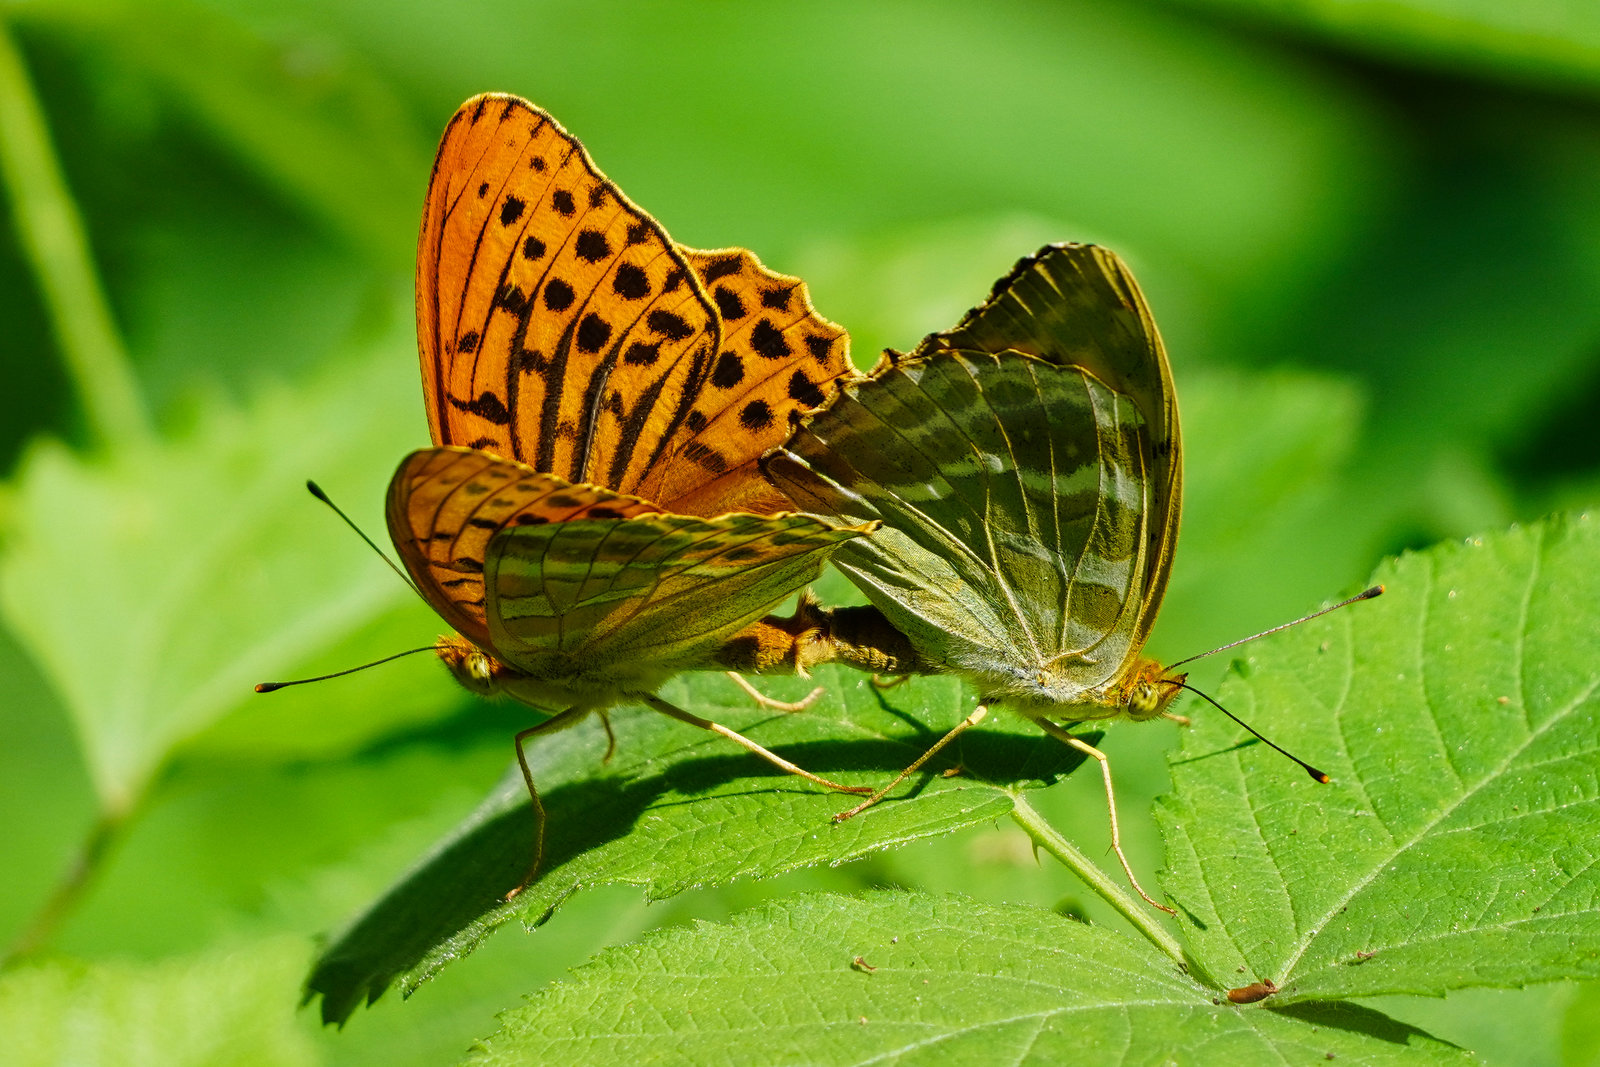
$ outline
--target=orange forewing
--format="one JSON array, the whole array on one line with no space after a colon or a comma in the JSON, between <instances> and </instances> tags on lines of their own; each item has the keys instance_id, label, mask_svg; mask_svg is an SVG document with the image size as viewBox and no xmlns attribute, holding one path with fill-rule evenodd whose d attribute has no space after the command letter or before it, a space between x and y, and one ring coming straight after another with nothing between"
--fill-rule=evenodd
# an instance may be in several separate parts
<instances>
[{"instance_id":1,"label":"orange forewing","mask_svg":"<svg viewBox=\"0 0 1600 1067\"><path fill-rule=\"evenodd\" d=\"M688 414L693 396L706 376L719 340L714 310L664 233L605 179L582 149L554 120L513 97L482 96L457 111L441 142L424 214L417 275L419 334L427 408L436 443L487 449L574 482L587 481L626 491L637 486Z\"/></svg>"},{"instance_id":2,"label":"orange forewing","mask_svg":"<svg viewBox=\"0 0 1600 1067\"><path fill-rule=\"evenodd\" d=\"M516 97L485 94L465 103L446 130L434 167L419 244L417 287L419 344L429 421L436 444L486 449L573 482L588 482L649 497L674 510L706 516L736 509L772 512L788 505L761 477L753 461L785 438L792 414L820 405L839 377L853 374L844 331L816 314L800 280L770 272L743 249L701 252L680 248L595 167L581 144L548 115Z\"/></svg>"}]
</instances>

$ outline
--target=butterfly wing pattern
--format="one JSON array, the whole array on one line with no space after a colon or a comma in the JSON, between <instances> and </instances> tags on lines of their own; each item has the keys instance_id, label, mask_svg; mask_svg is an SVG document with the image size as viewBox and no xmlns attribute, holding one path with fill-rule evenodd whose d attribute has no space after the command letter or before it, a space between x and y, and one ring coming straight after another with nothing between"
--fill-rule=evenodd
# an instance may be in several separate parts
<instances>
[{"instance_id":1,"label":"butterfly wing pattern","mask_svg":"<svg viewBox=\"0 0 1600 1067\"><path fill-rule=\"evenodd\" d=\"M1145 691L1160 670L1140 656L1169 574L1179 515L1180 466L1176 409L1164 350L1133 279L1115 255L1093 245L1051 246L1021 263L956 329L929 337L911 356L888 355L866 382L847 385L828 408L806 421L766 466L772 479L806 510L841 522L883 521L874 537L842 548L835 561L910 642L923 670L964 674L993 702L1082 720L1127 712L1141 718L1160 713L1173 690Z\"/></svg>"},{"instance_id":2,"label":"butterfly wing pattern","mask_svg":"<svg viewBox=\"0 0 1600 1067\"><path fill-rule=\"evenodd\" d=\"M483 95L462 105L444 133L430 184L418 246L417 312L425 401L435 443L487 450L573 482L588 482L655 501L667 510L708 516L731 510L777 511L786 504L761 478L755 460L788 436L791 416L820 405L834 380L854 376L845 332L813 311L803 282L768 270L742 248L705 252L682 248L598 170L581 144L547 114L515 96Z\"/></svg>"},{"instance_id":3,"label":"butterfly wing pattern","mask_svg":"<svg viewBox=\"0 0 1600 1067\"><path fill-rule=\"evenodd\" d=\"M445 619L474 646L493 655L496 688L538 708L606 707L627 699L642 699L678 670L715 666L719 650L774 603L818 576L832 550L857 533L800 515L765 517L736 513L709 520L670 513L649 502L586 484L572 484L480 450L448 448L420 450L407 457L391 485L388 507L391 528L411 577Z\"/></svg>"}]
</instances>

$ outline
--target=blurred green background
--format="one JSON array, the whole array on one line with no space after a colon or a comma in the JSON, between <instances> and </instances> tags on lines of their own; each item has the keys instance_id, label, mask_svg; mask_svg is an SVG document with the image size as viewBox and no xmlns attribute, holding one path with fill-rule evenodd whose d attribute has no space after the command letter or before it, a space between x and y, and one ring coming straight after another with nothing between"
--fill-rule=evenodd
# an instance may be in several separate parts
<instances>
[{"instance_id":1,"label":"blurred green background","mask_svg":"<svg viewBox=\"0 0 1600 1067\"><path fill-rule=\"evenodd\" d=\"M647 908L627 890L582 894L536 934L507 931L404 1004L391 995L335 1033L293 1008L314 938L349 917L487 792L508 761L517 710L472 704L434 664L414 662L258 702L249 683L345 666L430 640L439 624L301 489L314 476L373 534L396 458L425 442L411 313L411 255L433 147L455 105L479 90L515 91L555 113L626 192L689 246L743 245L809 282L816 307L851 330L858 363L952 323L1017 258L1049 240L1098 240L1130 260L1163 326L1184 407L1191 508L1153 653L1177 658L1283 620L1359 583L1382 555L1596 501L1600 478L1600 11L1588 5L1483 5L1461 0L1187 0L1181 3L398 3L393 0L231 0L127 3L0 3L1 65L29 77L112 312L111 367L131 365L130 425L108 432L85 412L117 391L114 373L74 372L59 324L93 320L82 296L46 299L23 211L50 181L10 153L0 231L0 460L6 472L0 514L0 945L27 935L89 841L96 873L63 907L38 952L0 975L0 1032L29 1035L22 1062L447 1062L494 1026L492 1014L607 944L799 888L907 884L1098 912L1063 870L1036 866L1019 832L997 828L839 869L688 895ZM1375 1005L1503 1063L1594 1062L1583 1019L1594 990L1554 987ZM1110 734L1131 852L1152 873L1160 850L1145 810L1163 786L1170 731L1158 726ZM1047 796L1056 823L1103 849L1099 783L1072 779ZM0 101L11 129L27 94L10 81ZM1228 664L1195 671L1212 688Z\"/></svg>"}]
</instances>

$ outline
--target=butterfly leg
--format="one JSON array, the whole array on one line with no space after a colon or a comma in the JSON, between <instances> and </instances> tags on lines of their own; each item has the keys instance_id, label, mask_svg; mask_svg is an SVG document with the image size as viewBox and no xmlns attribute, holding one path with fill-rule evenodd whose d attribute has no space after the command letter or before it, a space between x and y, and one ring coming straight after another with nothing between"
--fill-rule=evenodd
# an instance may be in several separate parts
<instances>
[{"instance_id":1,"label":"butterfly leg","mask_svg":"<svg viewBox=\"0 0 1600 1067\"><path fill-rule=\"evenodd\" d=\"M1149 904L1159 910L1175 915L1175 910L1151 898L1140 885L1120 845L1120 835L1109 760L1104 752L1076 737L1060 726L1042 717L1033 720L1048 734L1099 762L1102 772L1107 799L1111 837L1111 846L1122 866L1132 888Z\"/></svg>"},{"instance_id":2,"label":"butterfly leg","mask_svg":"<svg viewBox=\"0 0 1600 1067\"><path fill-rule=\"evenodd\" d=\"M764 695L752 685L741 675L734 671L726 671L727 676L743 689L760 706L784 712L798 712L804 710L826 692L826 688L821 686L816 687L804 698L798 701L788 702L778 701Z\"/></svg>"},{"instance_id":3,"label":"butterfly leg","mask_svg":"<svg viewBox=\"0 0 1600 1067\"><path fill-rule=\"evenodd\" d=\"M908 682L912 676L908 674L904 674L888 678L878 674L874 674L871 679L871 685L880 690L885 691L895 688Z\"/></svg>"},{"instance_id":4,"label":"butterfly leg","mask_svg":"<svg viewBox=\"0 0 1600 1067\"><path fill-rule=\"evenodd\" d=\"M653 695L643 697L644 702L654 709L675 719L714 733L731 740L783 770L817 784L837 791L860 794L870 792L870 787L855 787L842 785L807 771L767 749L756 742L721 724L694 715Z\"/></svg>"},{"instance_id":5,"label":"butterfly leg","mask_svg":"<svg viewBox=\"0 0 1600 1067\"><path fill-rule=\"evenodd\" d=\"M555 732L578 723L591 709L582 706L569 709L537 725L521 731L515 735L514 742L518 763L531 799L535 818L534 853L532 862L522 881L502 898L508 901L519 895L534 880L542 866L547 818L545 810L534 783L526 756L525 743L536 735Z\"/></svg>"},{"instance_id":6,"label":"butterfly leg","mask_svg":"<svg viewBox=\"0 0 1600 1067\"><path fill-rule=\"evenodd\" d=\"M987 716L988 708L981 703L968 717L945 734L914 762L885 786L874 792L865 801L853 808L835 815L832 820L836 824L850 818L878 802L906 778L915 773L935 755L962 733L981 722Z\"/></svg>"}]
</instances>

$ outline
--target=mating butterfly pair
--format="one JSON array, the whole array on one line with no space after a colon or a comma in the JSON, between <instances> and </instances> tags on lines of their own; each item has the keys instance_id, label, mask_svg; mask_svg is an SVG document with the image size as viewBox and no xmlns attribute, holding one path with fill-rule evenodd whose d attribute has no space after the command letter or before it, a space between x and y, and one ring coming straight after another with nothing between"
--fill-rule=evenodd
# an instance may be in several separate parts
<instances>
[{"instance_id":1,"label":"mating butterfly pair","mask_svg":"<svg viewBox=\"0 0 1600 1067\"><path fill-rule=\"evenodd\" d=\"M1064 740L1099 756L1053 720L1161 714L1181 681L1140 656L1170 570L1181 484L1175 399L1164 352L1138 288L1115 255L1091 246L1051 246L1023 262L956 329L929 337L910 355L889 354L868 378L852 371L844 332L812 311L803 282L767 271L749 252L682 249L597 170L582 147L547 115L515 97L490 95L467 102L446 129L430 183L419 250L417 306L424 389L435 446L406 457L389 487L390 533L417 587L460 636L440 639L438 653L465 685L561 713L518 736L516 744L622 702L638 702L735 740L786 770L833 789L871 792L816 777L742 736L660 700L654 690L680 669L799 671L832 660L894 673L957 673L977 683L985 702L957 732L1003 701ZM765 613L816 578L830 558L863 589L876 608L833 613L805 602L792 620Z\"/></svg>"}]
</instances>

